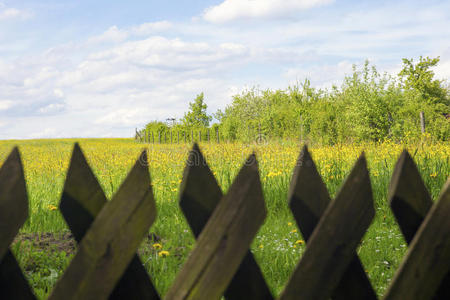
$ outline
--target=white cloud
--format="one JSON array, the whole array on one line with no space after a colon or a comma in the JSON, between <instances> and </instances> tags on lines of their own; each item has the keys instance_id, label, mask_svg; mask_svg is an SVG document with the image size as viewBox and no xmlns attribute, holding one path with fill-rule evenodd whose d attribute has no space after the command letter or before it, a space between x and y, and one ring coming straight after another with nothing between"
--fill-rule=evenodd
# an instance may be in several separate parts
<instances>
[{"instance_id":1,"label":"white cloud","mask_svg":"<svg viewBox=\"0 0 450 300\"><path fill-rule=\"evenodd\" d=\"M40 108L39 111L39 112L43 114L56 113L61 111L64 109L65 105L61 103L52 103L48 105Z\"/></svg>"},{"instance_id":2,"label":"white cloud","mask_svg":"<svg viewBox=\"0 0 450 300\"><path fill-rule=\"evenodd\" d=\"M13 102L10 100L0 100L0 111L9 109L9 108L13 106Z\"/></svg>"},{"instance_id":3,"label":"white cloud","mask_svg":"<svg viewBox=\"0 0 450 300\"><path fill-rule=\"evenodd\" d=\"M28 136L31 138L54 138L61 137L61 134L54 128L45 128L45 129L41 131L37 131L33 132Z\"/></svg>"},{"instance_id":4,"label":"white cloud","mask_svg":"<svg viewBox=\"0 0 450 300\"><path fill-rule=\"evenodd\" d=\"M312 67L303 67L290 68L286 69L283 75L291 84L295 84L300 81L301 82L306 78L310 80L312 86L320 88L329 88L333 85L339 86L342 82L345 76L352 74L352 63L344 60L335 64L326 64L316 65Z\"/></svg>"},{"instance_id":5,"label":"white cloud","mask_svg":"<svg viewBox=\"0 0 450 300\"><path fill-rule=\"evenodd\" d=\"M130 32L136 35L148 35L162 32L170 29L173 28L173 24L171 22L165 21L159 21L157 22L152 22L144 23L140 25L132 27L130 30Z\"/></svg>"},{"instance_id":6,"label":"white cloud","mask_svg":"<svg viewBox=\"0 0 450 300\"><path fill-rule=\"evenodd\" d=\"M441 79L446 81L446 84L450 84L450 47L443 51L443 53L440 53L440 62L439 62L437 67L434 68L435 73L437 78ZM431 57L434 57L439 55L435 55Z\"/></svg>"},{"instance_id":7,"label":"white cloud","mask_svg":"<svg viewBox=\"0 0 450 300\"><path fill-rule=\"evenodd\" d=\"M111 42L116 43L124 41L128 36L128 32L124 30L119 30L117 26L113 26L100 35L89 38L87 42L90 43L104 43Z\"/></svg>"},{"instance_id":8,"label":"white cloud","mask_svg":"<svg viewBox=\"0 0 450 300\"><path fill-rule=\"evenodd\" d=\"M32 16L33 15L29 11L21 10L11 7L7 7L4 4L0 3L0 21L4 20L19 19L26 19Z\"/></svg>"},{"instance_id":9,"label":"white cloud","mask_svg":"<svg viewBox=\"0 0 450 300\"><path fill-rule=\"evenodd\" d=\"M205 20L214 23L222 23L245 18L276 18L286 16L290 16L297 12L312 8L313 7L331 3L334 0L226 0L218 5L207 8L204 12L203 16Z\"/></svg>"}]
</instances>

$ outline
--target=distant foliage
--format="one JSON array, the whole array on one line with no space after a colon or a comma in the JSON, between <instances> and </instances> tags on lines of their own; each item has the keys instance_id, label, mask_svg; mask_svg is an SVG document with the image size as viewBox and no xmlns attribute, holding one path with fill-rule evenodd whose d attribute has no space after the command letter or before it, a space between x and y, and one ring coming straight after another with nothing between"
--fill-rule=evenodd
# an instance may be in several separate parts
<instances>
[{"instance_id":1,"label":"distant foliage","mask_svg":"<svg viewBox=\"0 0 450 300\"><path fill-rule=\"evenodd\" d=\"M439 58L420 57L418 62L403 58L403 67L398 76L379 73L375 66L371 66L368 61L360 68L354 65L352 75L346 76L340 87L335 86L326 90L313 88L308 80L283 90L260 90L253 88L234 96L231 103L223 111L219 110L214 116L219 121L213 125L219 128L220 134L225 140L251 142L262 134L267 139L302 139L321 144L330 144L369 141L381 142L386 140L403 141L414 141L424 138L437 141L448 141L450 136L450 90L444 81L435 79L431 68L438 64ZM207 129L212 117L207 115L203 92L190 105L190 109L176 126L177 130ZM426 134L421 134L419 114L422 110L425 114ZM165 130L160 122L152 122L147 125L148 129L158 126L156 130Z\"/></svg>"}]
</instances>

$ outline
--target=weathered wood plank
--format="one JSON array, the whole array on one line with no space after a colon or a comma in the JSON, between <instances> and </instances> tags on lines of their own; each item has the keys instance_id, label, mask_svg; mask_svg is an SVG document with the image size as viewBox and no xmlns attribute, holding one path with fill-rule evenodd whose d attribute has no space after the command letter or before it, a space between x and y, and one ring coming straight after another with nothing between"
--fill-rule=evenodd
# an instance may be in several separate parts
<instances>
[{"instance_id":1,"label":"weathered wood plank","mask_svg":"<svg viewBox=\"0 0 450 300\"><path fill-rule=\"evenodd\" d=\"M320 219L310 238L303 256L292 276L280 299L328 299L338 284L355 254L355 249L370 224L375 212L373 205L371 185L364 155L363 153L356 163L352 171L346 180L334 201L330 203Z\"/></svg>"},{"instance_id":2,"label":"weathered wood plank","mask_svg":"<svg viewBox=\"0 0 450 300\"><path fill-rule=\"evenodd\" d=\"M406 256L393 279L391 284L385 296L385 299L432 299L450 269L450 179L448 179L437 202L432 207L414 237L407 252ZM444 295L442 290L439 299L449 299L449 294Z\"/></svg>"},{"instance_id":3,"label":"weathered wood plank","mask_svg":"<svg viewBox=\"0 0 450 300\"><path fill-rule=\"evenodd\" d=\"M0 298L3 299L30 299L28 300L36 299L31 288L23 274L21 269L16 260L12 252L9 249L3 258L0 263Z\"/></svg>"},{"instance_id":4,"label":"weathered wood plank","mask_svg":"<svg viewBox=\"0 0 450 300\"><path fill-rule=\"evenodd\" d=\"M310 237L331 200L327 189L305 144L301 152L296 165L291 182L289 193L289 205L299 228L307 244ZM351 263L342 277L337 287L332 294L332 299L378 299L360 261L356 253L355 253Z\"/></svg>"},{"instance_id":5,"label":"weathered wood plank","mask_svg":"<svg viewBox=\"0 0 450 300\"><path fill-rule=\"evenodd\" d=\"M56 285L49 299L106 299L131 261L139 244L153 222L156 215L155 204L150 183L148 167L138 160L112 200L104 205L80 243L78 251L66 271ZM145 150L142 154L142 159L146 160Z\"/></svg>"},{"instance_id":6,"label":"weathered wood plank","mask_svg":"<svg viewBox=\"0 0 450 300\"><path fill-rule=\"evenodd\" d=\"M25 180L19 151L17 147L15 147L10 154L0 169L0 260L3 258L17 233L28 217L28 201Z\"/></svg>"},{"instance_id":7,"label":"weathered wood plank","mask_svg":"<svg viewBox=\"0 0 450 300\"><path fill-rule=\"evenodd\" d=\"M179 204L196 238L198 237L223 195L220 188L205 159L196 142L193 147L190 153L188 159L180 189L180 199ZM243 299L273 299L270 290L265 281L261 271L250 250L249 250L225 292L225 297L230 300Z\"/></svg>"},{"instance_id":8,"label":"weathered wood plank","mask_svg":"<svg viewBox=\"0 0 450 300\"><path fill-rule=\"evenodd\" d=\"M76 240L79 243L91 225L93 221L107 201L106 197L101 187L86 160L77 142L74 147L70 164L67 174L60 204L60 210ZM150 278L138 256L135 255L126 270L109 297L109 299L148 299L159 299L158 294L152 283Z\"/></svg>"},{"instance_id":9,"label":"weathered wood plank","mask_svg":"<svg viewBox=\"0 0 450 300\"><path fill-rule=\"evenodd\" d=\"M391 208L395 216L407 243L411 242L415 234L428 212L432 205L432 201L426 187L414 162L408 152L404 149L397 162L391 179L388 196Z\"/></svg>"},{"instance_id":10,"label":"weathered wood plank","mask_svg":"<svg viewBox=\"0 0 450 300\"><path fill-rule=\"evenodd\" d=\"M232 279L246 253L253 238L266 216L266 212L255 155L251 155L246 162L235 179L226 196L220 201L203 230L198 237L197 243L167 294L165 299L219 299Z\"/></svg>"},{"instance_id":11,"label":"weathered wood plank","mask_svg":"<svg viewBox=\"0 0 450 300\"><path fill-rule=\"evenodd\" d=\"M410 244L419 227L420 227L433 204L432 200L415 164L408 152L404 150L397 161L391 181L390 185L388 198L392 209L403 234L407 243ZM450 299L450 270L441 283L436 294L436 299Z\"/></svg>"}]
</instances>

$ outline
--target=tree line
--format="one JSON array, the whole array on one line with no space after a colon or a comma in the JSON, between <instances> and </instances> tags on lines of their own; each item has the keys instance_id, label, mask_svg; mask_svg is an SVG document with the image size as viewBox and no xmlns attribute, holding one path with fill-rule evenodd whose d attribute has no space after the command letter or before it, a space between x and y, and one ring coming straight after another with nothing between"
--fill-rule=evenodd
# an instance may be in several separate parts
<instances>
[{"instance_id":1,"label":"tree line","mask_svg":"<svg viewBox=\"0 0 450 300\"><path fill-rule=\"evenodd\" d=\"M414 141L424 137L436 141L448 141L450 134L450 88L446 81L436 79L432 68L438 64L440 59L421 56L417 62L412 59L403 59L403 69L395 76L386 73L381 74L367 60L362 67L353 66L353 73L345 77L341 86L334 86L329 89L320 89L312 87L308 79L286 89L270 90L261 90L253 88L233 96L232 101L224 110L219 110L213 115L208 115L203 92L199 94L189 105L189 109L180 120L172 119L172 123L157 121L150 121L143 130L163 135L170 131L186 134L201 132L206 135L207 129L212 132L219 132L222 140L247 142L256 141L263 136L265 140L284 139L301 139L324 144L370 141L380 142L388 140L401 141ZM424 114L425 134L421 129L420 111ZM211 125L213 119L217 120Z\"/></svg>"}]
</instances>

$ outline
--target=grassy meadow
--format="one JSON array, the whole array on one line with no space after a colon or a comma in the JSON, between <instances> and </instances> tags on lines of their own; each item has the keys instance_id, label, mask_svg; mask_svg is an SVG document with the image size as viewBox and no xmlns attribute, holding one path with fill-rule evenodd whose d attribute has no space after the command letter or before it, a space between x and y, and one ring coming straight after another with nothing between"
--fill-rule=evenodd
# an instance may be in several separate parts
<instances>
[{"instance_id":1,"label":"grassy meadow","mask_svg":"<svg viewBox=\"0 0 450 300\"><path fill-rule=\"evenodd\" d=\"M140 257L160 294L165 294L194 244L193 236L178 206L178 192L184 167L191 145L187 144L161 145L149 145L139 144L130 139L80 139L80 145L109 200L119 187L143 148L148 148L150 172L157 209L157 219L150 229L153 238L144 242L139 250ZM406 245L387 203L387 190L394 165L402 150L406 147L413 156L426 185L435 201L450 173L450 143L406 145L392 143L376 144L367 143L358 145L310 146L310 151L330 192L333 197L359 155L365 150L370 170L376 211L376 215L357 252L378 294L382 295L406 251ZM39 298L45 298L74 255L69 249L73 242L68 240L68 229L57 208L62 190L71 153L75 139L53 140L0 141L0 166L15 145L19 146L23 161L29 198L29 217L12 249ZM290 143L272 143L261 145L236 143L212 144L204 143L200 146L221 188L225 193L245 159L252 151L256 151L268 214L264 224L253 241L251 248L273 293L279 295L305 249L305 243L287 206L287 194L293 168L300 151L300 144ZM46 243L39 242L40 238L50 241Z\"/></svg>"}]
</instances>

